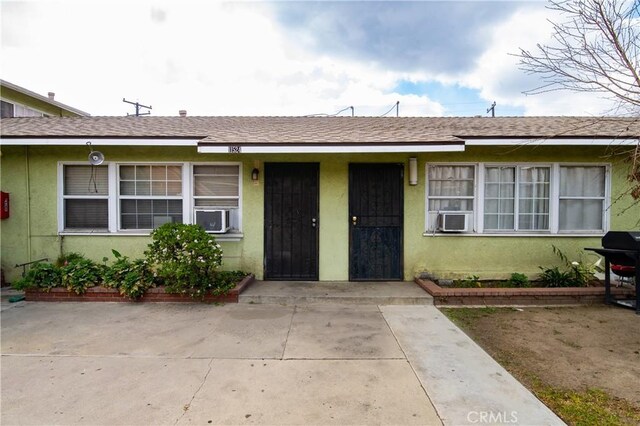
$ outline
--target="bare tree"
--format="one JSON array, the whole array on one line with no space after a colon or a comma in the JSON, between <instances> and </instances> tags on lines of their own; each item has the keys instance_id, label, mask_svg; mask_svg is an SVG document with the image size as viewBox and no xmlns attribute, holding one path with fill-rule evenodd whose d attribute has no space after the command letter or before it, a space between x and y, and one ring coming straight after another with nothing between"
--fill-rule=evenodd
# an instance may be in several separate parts
<instances>
[{"instance_id":1,"label":"bare tree","mask_svg":"<svg viewBox=\"0 0 640 426\"><path fill-rule=\"evenodd\" d=\"M640 113L640 0L550 0L548 8L559 13L562 21L552 22L553 30L552 43L548 45L538 44L535 51L520 49L520 68L530 74L539 75L543 83L539 86L523 93L528 94L537 94L560 90L568 90L578 92L598 92L617 101L618 111L638 117ZM630 192L634 199L640 200L640 146L636 146L629 153L631 168L628 176L632 187Z\"/></svg>"}]
</instances>

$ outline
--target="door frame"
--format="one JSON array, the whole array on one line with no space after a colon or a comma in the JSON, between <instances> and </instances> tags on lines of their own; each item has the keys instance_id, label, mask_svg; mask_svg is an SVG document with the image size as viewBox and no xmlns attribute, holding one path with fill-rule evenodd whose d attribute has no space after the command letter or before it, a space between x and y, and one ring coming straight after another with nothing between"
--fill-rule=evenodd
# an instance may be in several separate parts
<instances>
[{"instance_id":1,"label":"door frame","mask_svg":"<svg viewBox=\"0 0 640 426\"><path fill-rule=\"evenodd\" d=\"M320 212L320 163L316 162L282 162L274 161L274 162L264 162L264 179L263 202L263 275L265 280L272 279L282 281L319 281L320 250L320 220L319 216ZM286 166L313 166L315 169L314 177L316 181L316 186L317 190L315 196L315 203L316 209L315 213L316 221L316 240L313 249L315 252L315 266L312 277L294 278L269 277L267 266L268 251L267 226L266 214L268 201L266 196L268 176L266 171L267 165Z\"/></svg>"},{"instance_id":2,"label":"door frame","mask_svg":"<svg viewBox=\"0 0 640 426\"><path fill-rule=\"evenodd\" d=\"M348 271L349 281L359 282L370 281L404 281L404 220L405 216L404 211L404 195L405 187L404 178L405 164L393 162L350 162L348 174L348 215L347 219L349 224L348 227L348 238L349 242L348 255ZM352 248L353 244L352 237L352 229L351 218L352 214L351 205L352 177L351 168L352 165L379 165L398 166L400 173L400 200L399 200L401 212L400 218L399 259L400 277L396 279L382 278L354 278L352 272Z\"/></svg>"}]
</instances>

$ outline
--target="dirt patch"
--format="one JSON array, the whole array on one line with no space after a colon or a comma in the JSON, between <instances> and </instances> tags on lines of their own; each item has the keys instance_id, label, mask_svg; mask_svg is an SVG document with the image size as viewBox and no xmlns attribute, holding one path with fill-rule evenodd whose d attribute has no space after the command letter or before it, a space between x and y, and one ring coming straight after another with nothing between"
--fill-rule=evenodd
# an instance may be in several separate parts
<instances>
[{"instance_id":1,"label":"dirt patch","mask_svg":"<svg viewBox=\"0 0 640 426\"><path fill-rule=\"evenodd\" d=\"M615 400L623 399L632 405L632 410L640 415L640 388L638 380L640 376L640 317L630 310L606 306L582 306L576 307L525 308L443 309L445 313L467 332L472 338L526 386L533 390L541 384L555 388L585 392L589 389L601 389Z\"/></svg>"}]
</instances>

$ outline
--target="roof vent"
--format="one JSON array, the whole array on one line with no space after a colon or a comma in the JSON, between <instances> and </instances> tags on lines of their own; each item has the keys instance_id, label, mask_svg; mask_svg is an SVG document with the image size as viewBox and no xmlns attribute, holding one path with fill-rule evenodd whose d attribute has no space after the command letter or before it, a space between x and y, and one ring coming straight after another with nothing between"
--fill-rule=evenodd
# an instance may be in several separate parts
<instances>
[{"instance_id":1,"label":"roof vent","mask_svg":"<svg viewBox=\"0 0 640 426\"><path fill-rule=\"evenodd\" d=\"M55 96L55 92L48 92L48 97L50 100L54 100Z\"/></svg>"},{"instance_id":2,"label":"roof vent","mask_svg":"<svg viewBox=\"0 0 640 426\"><path fill-rule=\"evenodd\" d=\"M187 110L179 110L179 116L182 117L186 117L187 115Z\"/></svg>"}]
</instances>

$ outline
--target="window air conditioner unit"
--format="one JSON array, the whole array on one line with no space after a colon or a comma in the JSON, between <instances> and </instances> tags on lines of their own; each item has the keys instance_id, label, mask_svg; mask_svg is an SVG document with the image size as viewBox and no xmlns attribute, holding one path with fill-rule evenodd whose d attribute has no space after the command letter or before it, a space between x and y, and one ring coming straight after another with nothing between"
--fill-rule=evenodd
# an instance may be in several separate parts
<instances>
[{"instance_id":1,"label":"window air conditioner unit","mask_svg":"<svg viewBox=\"0 0 640 426\"><path fill-rule=\"evenodd\" d=\"M229 214L229 210L215 209L214 210L195 210L195 222L204 228L208 233L225 233L230 229Z\"/></svg>"},{"instance_id":2,"label":"window air conditioner unit","mask_svg":"<svg viewBox=\"0 0 640 426\"><path fill-rule=\"evenodd\" d=\"M467 232L469 223L468 218L469 217L467 213L457 212L443 212L438 214L438 230L442 232Z\"/></svg>"}]
</instances>

